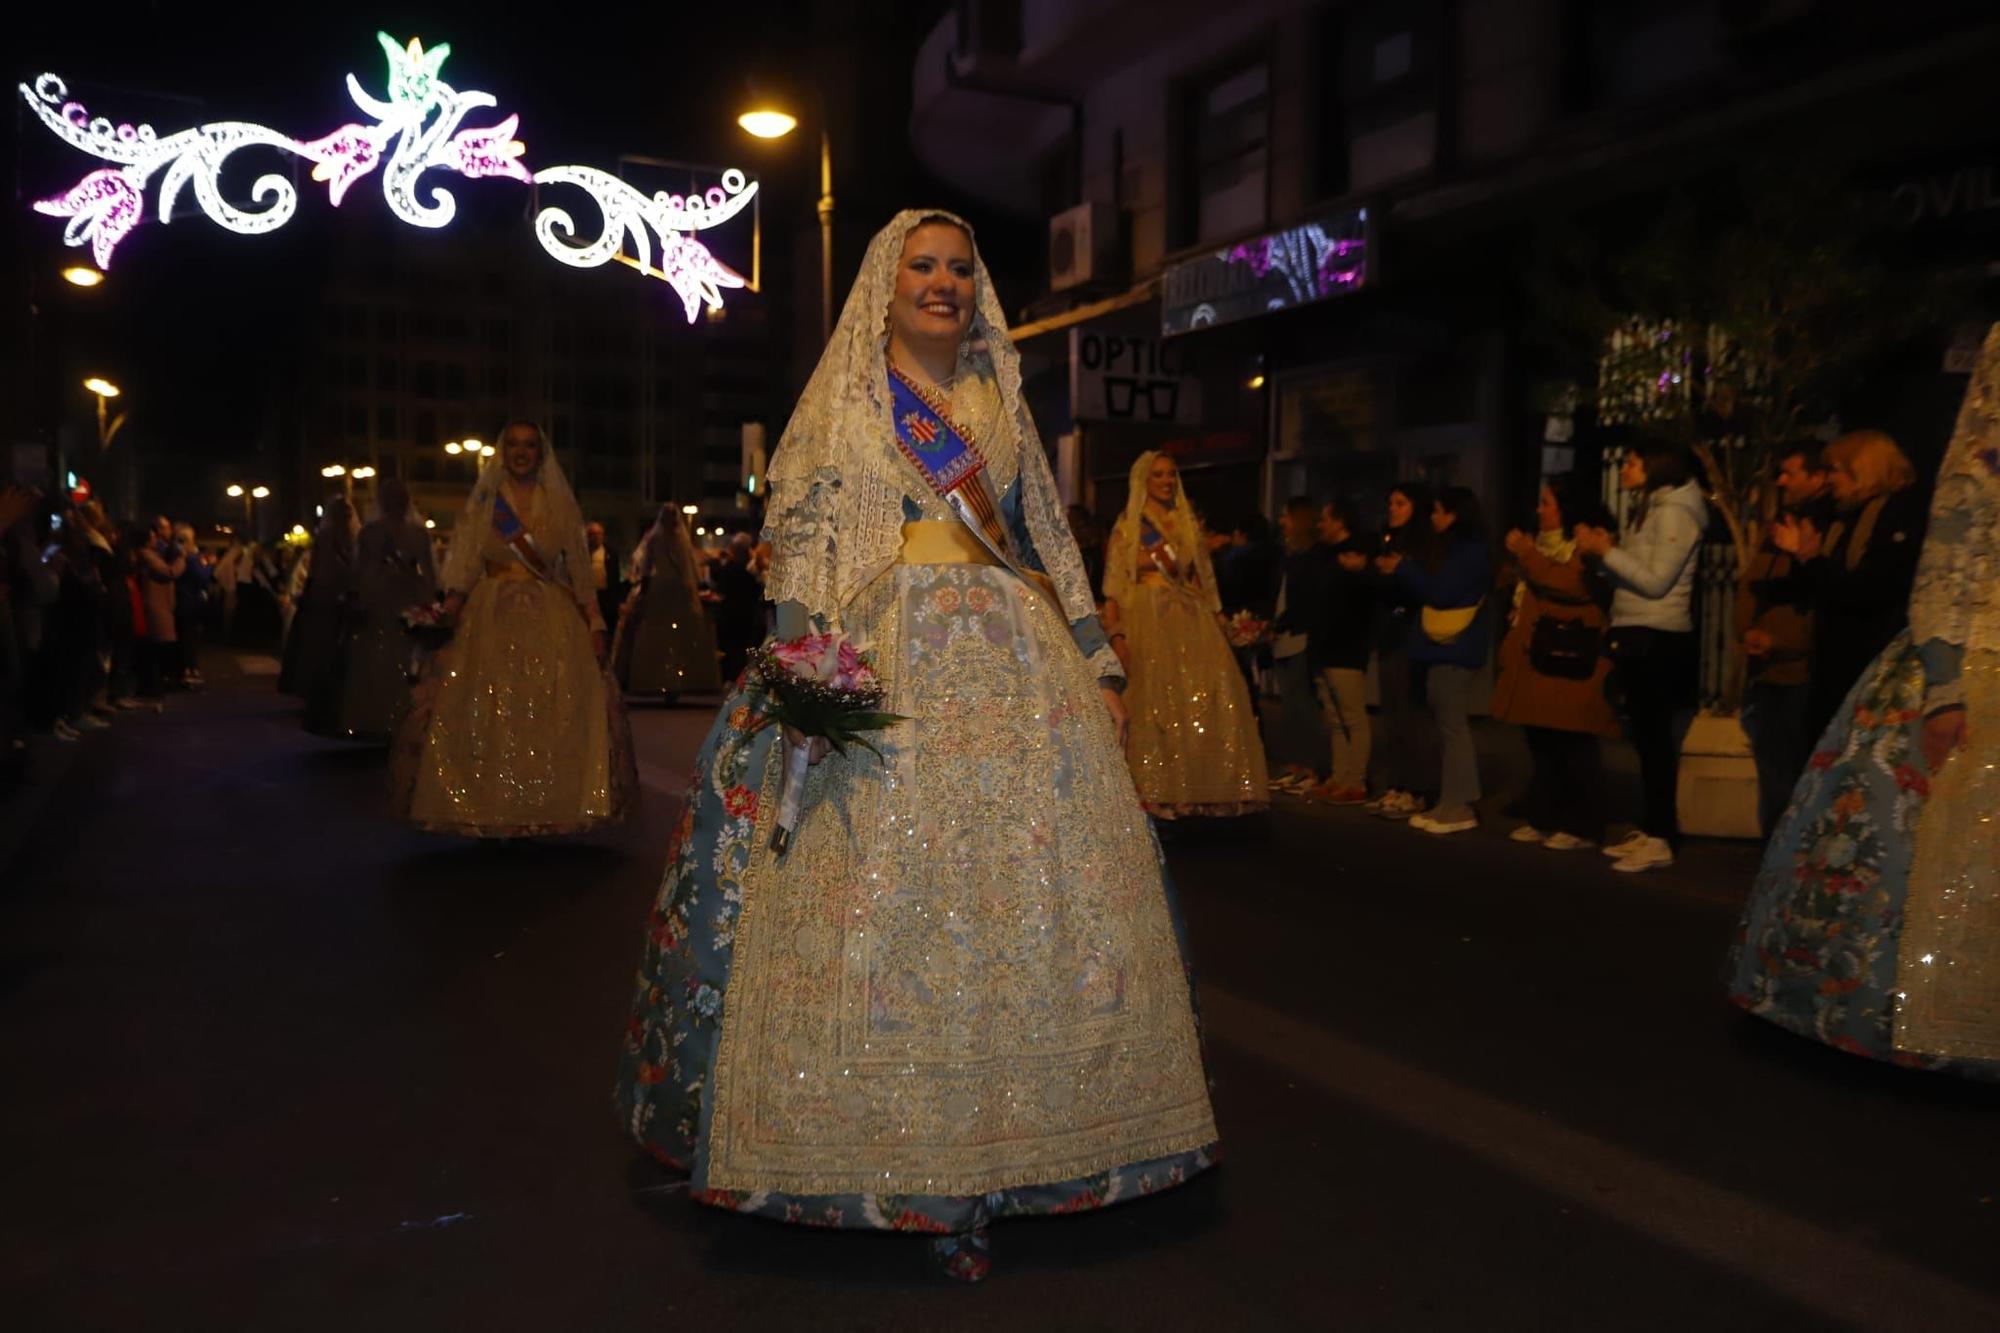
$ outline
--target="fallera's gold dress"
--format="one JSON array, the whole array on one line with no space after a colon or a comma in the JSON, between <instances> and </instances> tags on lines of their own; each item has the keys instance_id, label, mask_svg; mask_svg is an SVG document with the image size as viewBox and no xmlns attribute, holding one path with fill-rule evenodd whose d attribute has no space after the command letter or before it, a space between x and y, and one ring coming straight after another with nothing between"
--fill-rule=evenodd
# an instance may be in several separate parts
<instances>
[{"instance_id":1,"label":"fallera's gold dress","mask_svg":"<svg viewBox=\"0 0 2000 1333\"><path fill-rule=\"evenodd\" d=\"M467 594L456 632L417 687L391 757L396 816L424 830L487 837L521 837L582 832L623 816L636 785L635 766L620 698L596 658L590 637L596 602L569 587L565 561L552 579L532 572L487 523L480 552L484 569ZM538 488L537 503L521 519L546 553L564 549Z\"/></svg>"},{"instance_id":2,"label":"fallera's gold dress","mask_svg":"<svg viewBox=\"0 0 2000 1333\"><path fill-rule=\"evenodd\" d=\"M1203 538L1177 513L1155 520L1167 545L1182 556L1171 576L1140 551L1118 601L1119 628L1126 636L1129 683L1125 698L1132 718L1127 751L1134 782L1146 808L1158 816L1233 816L1269 808L1267 764L1246 684L1197 574L1198 563L1188 556ZM1113 560L1138 545L1125 533L1129 518L1121 517L1109 546Z\"/></svg>"}]
</instances>

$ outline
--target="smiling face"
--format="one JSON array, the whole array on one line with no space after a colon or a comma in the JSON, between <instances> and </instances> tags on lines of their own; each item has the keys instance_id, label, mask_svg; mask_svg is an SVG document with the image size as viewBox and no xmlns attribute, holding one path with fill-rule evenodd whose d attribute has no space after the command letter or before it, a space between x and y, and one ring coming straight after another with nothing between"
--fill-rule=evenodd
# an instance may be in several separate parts
<instances>
[{"instance_id":1,"label":"smiling face","mask_svg":"<svg viewBox=\"0 0 2000 1333\"><path fill-rule=\"evenodd\" d=\"M1164 508L1174 505L1178 484L1177 467L1171 458L1163 456L1154 460L1148 471L1146 482L1147 497Z\"/></svg>"},{"instance_id":2,"label":"smiling face","mask_svg":"<svg viewBox=\"0 0 2000 1333\"><path fill-rule=\"evenodd\" d=\"M516 423L509 426L503 434L499 446L504 467L509 476L517 481L527 481L534 477L541 464L543 446L540 431L529 423Z\"/></svg>"},{"instance_id":3,"label":"smiling face","mask_svg":"<svg viewBox=\"0 0 2000 1333\"><path fill-rule=\"evenodd\" d=\"M964 230L950 224L932 223L919 226L905 238L888 315L893 338L910 347L948 345L955 348L971 324L975 295L974 256L971 238Z\"/></svg>"}]
</instances>

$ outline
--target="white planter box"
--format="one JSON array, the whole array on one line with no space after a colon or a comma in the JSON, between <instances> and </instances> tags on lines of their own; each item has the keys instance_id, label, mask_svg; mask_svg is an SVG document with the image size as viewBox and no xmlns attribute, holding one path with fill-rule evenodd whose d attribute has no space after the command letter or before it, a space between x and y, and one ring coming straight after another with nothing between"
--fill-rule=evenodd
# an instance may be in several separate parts
<instances>
[{"instance_id":1,"label":"white planter box","mask_svg":"<svg viewBox=\"0 0 2000 1333\"><path fill-rule=\"evenodd\" d=\"M1695 716L1682 743L1676 796L1681 830L1688 835L1756 840L1762 837L1758 816L1759 783L1749 740L1736 715L1718 716L1704 713Z\"/></svg>"}]
</instances>

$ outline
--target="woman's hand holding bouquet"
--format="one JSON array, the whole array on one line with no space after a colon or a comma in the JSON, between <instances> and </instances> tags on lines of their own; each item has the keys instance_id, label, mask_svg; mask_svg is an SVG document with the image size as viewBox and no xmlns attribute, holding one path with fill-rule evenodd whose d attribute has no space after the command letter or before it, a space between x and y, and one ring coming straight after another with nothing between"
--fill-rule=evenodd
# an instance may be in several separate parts
<instances>
[{"instance_id":1,"label":"woman's hand holding bouquet","mask_svg":"<svg viewBox=\"0 0 2000 1333\"><path fill-rule=\"evenodd\" d=\"M750 670L771 701L767 719L781 725L787 745L784 778L771 846L781 854L788 848L796 826L808 768L831 751L846 755L848 745L858 745L880 756L880 750L865 734L883 729L903 718L880 710L885 688L866 656L842 635L827 632L766 644L751 653Z\"/></svg>"}]
</instances>

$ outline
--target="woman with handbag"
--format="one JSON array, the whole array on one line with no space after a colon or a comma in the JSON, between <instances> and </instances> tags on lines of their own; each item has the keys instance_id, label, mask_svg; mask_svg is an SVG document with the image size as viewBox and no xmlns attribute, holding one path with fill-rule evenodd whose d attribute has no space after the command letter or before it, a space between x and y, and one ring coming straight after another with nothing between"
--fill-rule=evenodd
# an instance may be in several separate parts
<instances>
[{"instance_id":1,"label":"woman with handbag","mask_svg":"<svg viewBox=\"0 0 2000 1333\"><path fill-rule=\"evenodd\" d=\"M1534 765L1523 806L1528 821L1513 831L1512 839L1563 851L1592 846L1603 838L1601 737L1617 737L1618 726L1603 689L1611 666L1602 649L1609 624L1601 578L1579 555L1571 531L1578 527L1603 527L1609 521L1601 506L1578 498L1562 478L1546 481L1539 491L1536 535L1512 530L1504 543L1519 570L1512 625L1499 647L1492 716L1521 726Z\"/></svg>"},{"instance_id":2,"label":"woman with handbag","mask_svg":"<svg viewBox=\"0 0 2000 1333\"><path fill-rule=\"evenodd\" d=\"M1480 610L1494 577L1477 496L1464 487L1447 487L1434 502L1429 520L1435 538L1428 558L1420 563L1394 555L1378 557L1378 568L1391 575L1420 606L1417 624L1408 644L1411 664L1425 673L1424 693L1439 734L1442 753L1438 804L1432 812L1412 814L1410 825L1428 833L1447 834L1475 829L1479 823L1471 806L1481 794L1467 707L1473 678L1486 661L1490 638Z\"/></svg>"},{"instance_id":3,"label":"woman with handbag","mask_svg":"<svg viewBox=\"0 0 2000 1333\"><path fill-rule=\"evenodd\" d=\"M1576 533L1577 550L1599 560L1615 586L1606 650L1613 662L1640 765L1642 794L1641 826L1625 839L1604 849L1618 871L1630 873L1672 865L1679 834L1676 809L1679 748L1678 715L1696 704L1699 651L1693 620L1693 596L1699 544L1707 523L1707 510L1698 484L1690 478L1682 450L1666 442L1649 442L1626 451L1620 473L1621 487L1635 495L1618 540L1604 528L1582 527Z\"/></svg>"}]
</instances>

